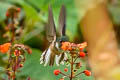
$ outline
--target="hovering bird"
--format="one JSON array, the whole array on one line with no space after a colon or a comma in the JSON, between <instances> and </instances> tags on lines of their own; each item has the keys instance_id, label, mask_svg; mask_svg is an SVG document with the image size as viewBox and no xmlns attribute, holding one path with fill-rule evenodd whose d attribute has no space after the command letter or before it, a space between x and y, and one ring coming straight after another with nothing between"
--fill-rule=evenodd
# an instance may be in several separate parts
<instances>
[{"instance_id":1,"label":"hovering bird","mask_svg":"<svg viewBox=\"0 0 120 80\"><path fill-rule=\"evenodd\" d=\"M40 60L40 64L44 63L45 67L48 63L50 67L51 66L55 65L54 64L54 60L55 61L57 66L61 63L64 63L64 60L68 59L67 58L67 54L62 50L61 50L60 46L61 48L61 43L65 41L68 41L68 39L65 34L66 24L66 10L64 5L62 5L59 16L59 28L58 35L57 37L56 29L53 17L52 9L49 5L48 9L48 13L49 11L48 16L48 23L46 27L46 34L47 40L48 40L50 44L48 48L42 53Z\"/></svg>"}]
</instances>

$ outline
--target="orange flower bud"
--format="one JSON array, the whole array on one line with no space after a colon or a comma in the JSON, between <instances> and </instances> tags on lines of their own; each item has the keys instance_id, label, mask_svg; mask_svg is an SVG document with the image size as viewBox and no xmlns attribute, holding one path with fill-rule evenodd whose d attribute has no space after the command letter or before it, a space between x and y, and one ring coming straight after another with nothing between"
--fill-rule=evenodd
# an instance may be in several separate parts
<instances>
[{"instance_id":1,"label":"orange flower bud","mask_svg":"<svg viewBox=\"0 0 120 80\"><path fill-rule=\"evenodd\" d=\"M68 68L65 68L64 71L67 72L68 72Z\"/></svg>"},{"instance_id":2,"label":"orange flower bud","mask_svg":"<svg viewBox=\"0 0 120 80\"><path fill-rule=\"evenodd\" d=\"M19 64L19 67L23 67L23 64Z\"/></svg>"},{"instance_id":3,"label":"orange flower bud","mask_svg":"<svg viewBox=\"0 0 120 80\"><path fill-rule=\"evenodd\" d=\"M32 51L29 46L25 46L25 48L28 53L28 54L32 54Z\"/></svg>"},{"instance_id":4,"label":"orange flower bud","mask_svg":"<svg viewBox=\"0 0 120 80\"><path fill-rule=\"evenodd\" d=\"M59 75L60 74L60 70L56 69L58 70L54 70L54 75Z\"/></svg>"},{"instance_id":5,"label":"orange flower bud","mask_svg":"<svg viewBox=\"0 0 120 80\"><path fill-rule=\"evenodd\" d=\"M19 56L21 54L20 50L17 50L17 48L14 52L15 57L16 56Z\"/></svg>"},{"instance_id":6,"label":"orange flower bud","mask_svg":"<svg viewBox=\"0 0 120 80\"><path fill-rule=\"evenodd\" d=\"M29 78L28 76L27 80L31 80L30 76Z\"/></svg>"},{"instance_id":7,"label":"orange flower bud","mask_svg":"<svg viewBox=\"0 0 120 80\"><path fill-rule=\"evenodd\" d=\"M10 16L9 12L6 12L6 17L9 17Z\"/></svg>"},{"instance_id":8,"label":"orange flower bud","mask_svg":"<svg viewBox=\"0 0 120 80\"><path fill-rule=\"evenodd\" d=\"M20 12L21 10L21 8L17 8L17 11Z\"/></svg>"},{"instance_id":9,"label":"orange flower bud","mask_svg":"<svg viewBox=\"0 0 120 80\"><path fill-rule=\"evenodd\" d=\"M86 76L90 76L91 74L91 72L87 70L85 70L84 73Z\"/></svg>"},{"instance_id":10,"label":"orange flower bud","mask_svg":"<svg viewBox=\"0 0 120 80\"><path fill-rule=\"evenodd\" d=\"M81 57L85 57L85 53L84 52L80 52L79 55Z\"/></svg>"},{"instance_id":11,"label":"orange flower bud","mask_svg":"<svg viewBox=\"0 0 120 80\"><path fill-rule=\"evenodd\" d=\"M64 80L64 78L60 78L59 80Z\"/></svg>"},{"instance_id":12,"label":"orange flower bud","mask_svg":"<svg viewBox=\"0 0 120 80\"><path fill-rule=\"evenodd\" d=\"M12 74L12 72L7 72L7 73L10 77Z\"/></svg>"}]
</instances>

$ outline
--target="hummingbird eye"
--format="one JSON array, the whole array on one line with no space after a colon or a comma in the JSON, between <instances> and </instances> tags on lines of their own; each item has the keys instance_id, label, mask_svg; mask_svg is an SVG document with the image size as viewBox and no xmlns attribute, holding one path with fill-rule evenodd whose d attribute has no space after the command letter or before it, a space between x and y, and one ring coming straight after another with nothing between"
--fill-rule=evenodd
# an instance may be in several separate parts
<instances>
[{"instance_id":1,"label":"hummingbird eye","mask_svg":"<svg viewBox=\"0 0 120 80\"><path fill-rule=\"evenodd\" d=\"M59 40L60 43L62 43L62 40Z\"/></svg>"}]
</instances>

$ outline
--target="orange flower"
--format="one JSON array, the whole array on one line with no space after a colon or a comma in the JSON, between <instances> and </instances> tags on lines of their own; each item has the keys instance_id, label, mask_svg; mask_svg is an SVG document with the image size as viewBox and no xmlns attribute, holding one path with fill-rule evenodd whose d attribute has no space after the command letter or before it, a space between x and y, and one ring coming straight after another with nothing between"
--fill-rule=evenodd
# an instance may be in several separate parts
<instances>
[{"instance_id":1,"label":"orange flower","mask_svg":"<svg viewBox=\"0 0 120 80\"><path fill-rule=\"evenodd\" d=\"M71 51L72 49L73 51L72 46L68 46L68 49L67 50Z\"/></svg>"},{"instance_id":2,"label":"orange flower","mask_svg":"<svg viewBox=\"0 0 120 80\"><path fill-rule=\"evenodd\" d=\"M70 46L70 42L62 42L61 50L62 48L62 50L66 50L70 49L69 46Z\"/></svg>"},{"instance_id":3,"label":"orange flower","mask_svg":"<svg viewBox=\"0 0 120 80\"><path fill-rule=\"evenodd\" d=\"M87 42L83 42L83 43L76 45L78 46L80 50L82 50L87 46Z\"/></svg>"},{"instance_id":4,"label":"orange flower","mask_svg":"<svg viewBox=\"0 0 120 80\"><path fill-rule=\"evenodd\" d=\"M85 48L87 46L87 42L83 42L82 44L81 42L81 46L83 46Z\"/></svg>"},{"instance_id":5,"label":"orange flower","mask_svg":"<svg viewBox=\"0 0 120 80\"><path fill-rule=\"evenodd\" d=\"M5 53L8 52L9 48L10 50L11 43L5 43L1 45L0 46L0 51L1 53Z\"/></svg>"}]
</instances>

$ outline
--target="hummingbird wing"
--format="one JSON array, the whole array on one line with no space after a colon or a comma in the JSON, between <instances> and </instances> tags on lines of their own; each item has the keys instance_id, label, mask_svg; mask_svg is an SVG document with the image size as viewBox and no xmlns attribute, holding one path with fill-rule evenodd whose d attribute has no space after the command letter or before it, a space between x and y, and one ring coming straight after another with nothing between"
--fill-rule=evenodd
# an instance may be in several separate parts
<instances>
[{"instance_id":1,"label":"hummingbird wing","mask_svg":"<svg viewBox=\"0 0 120 80\"><path fill-rule=\"evenodd\" d=\"M66 23L66 10L64 5L63 4L60 11L59 20L59 35L61 36L65 36Z\"/></svg>"},{"instance_id":2,"label":"hummingbird wing","mask_svg":"<svg viewBox=\"0 0 120 80\"><path fill-rule=\"evenodd\" d=\"M45 50L42 54L40 60L40 64L45 63L44 65L46 66L48 63L51 67L54 63L55 53L53 53L52 49L54 45L54 44L56 41L56 30L53 17L52 9L49 5L48 10L48 23L46 27L46 32L47 40L49 41L50 45L48 48L48 49ZM52 46L52 47L51 48L51 46Z\"/></svg>"},{"instance_id":3,"label":"hummingbird wing","mask_svg":"<svg viewBox=\"0 0 120 80\"><path fill-rule=\"evenodd\" d=\"M68 58L66 53L62 52L64 53L59 54L61 55L56 55L55 59L56 61L56 65L59 66L59 64L63 64L64 66L64 63L67 59Z\"/></svg>"},{"instance_id":4,"label":"hummingbird wing","mask_svg":"<svg viewBox=\"0 0 120 80\"><path fill-rule=\"evenodd\" d=\"M43 52L40 59L40 64L43 64L43 62L45 67L50 61L50 58L52 53L49 47L48 49Z\"/></svg>"},{"instance_id":5,"label":"hummingbird wing","mask_svg":"<svg viewBox=\"0 0 120 80\"><path fill-rule=\"evenodd\" d=\"M47 39L50 43L54 40L56 40L56 30L53 17L52 9L49 5L48 12L48 25L46 27L46 33Z\"/></svg>"},{"instance_id":6,"label":"hummingbird wing","mask_svg":"<svg viewBox=\"0 0 120 80\"><path fill-rule=\"evenodd\" d=\"M48 63L50 65L48 66L53 66L55 58L55 53L51 50L51 46L49 46L49 48L45 50L42 54L40 58L40 64L43 64L43 62L45 67Z\"/></svg>"}]
</instances>

